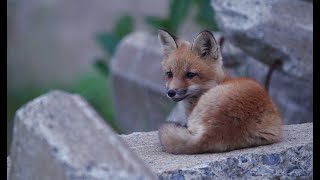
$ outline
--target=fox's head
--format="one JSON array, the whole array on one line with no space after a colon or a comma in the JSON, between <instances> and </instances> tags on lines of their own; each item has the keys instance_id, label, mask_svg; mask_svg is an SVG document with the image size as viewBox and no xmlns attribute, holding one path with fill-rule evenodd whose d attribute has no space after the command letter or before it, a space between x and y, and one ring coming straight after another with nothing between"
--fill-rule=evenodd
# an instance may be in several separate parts
<instances>
[{"instance_id":1,"label":"fox's head","mask_svg":"<svg viewBox=\"0 0 320 180\"><path fill-rule=\"evenodd\" d=\"M163 51L163 59L162 64L165 75L165 79L167 90L167 96L177 102L189 97L194 97L199 95L218 84L224 79L224 75L222 57L219 46L213 35L210 31L203 31L197 35L192 44L175 36L164 30L159 30L158 35Z\"/></svg>"}]
</instances>

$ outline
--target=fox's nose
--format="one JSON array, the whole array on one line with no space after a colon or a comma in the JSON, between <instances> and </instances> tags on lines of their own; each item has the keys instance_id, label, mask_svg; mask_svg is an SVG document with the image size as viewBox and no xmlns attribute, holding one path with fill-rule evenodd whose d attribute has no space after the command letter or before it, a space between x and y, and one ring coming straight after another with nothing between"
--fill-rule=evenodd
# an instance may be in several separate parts
<instances>
[{"instance_id":1,"label":"fox's nose","mask_svg":"<svg viewBox=\"0 0 320 180\"><path fill-rule=\"evenodd\" d=\"M167 93L169 97L174 97L176 95L176 91L171 89L171 91L170 89Z\"/></svg>"}]
</instances>

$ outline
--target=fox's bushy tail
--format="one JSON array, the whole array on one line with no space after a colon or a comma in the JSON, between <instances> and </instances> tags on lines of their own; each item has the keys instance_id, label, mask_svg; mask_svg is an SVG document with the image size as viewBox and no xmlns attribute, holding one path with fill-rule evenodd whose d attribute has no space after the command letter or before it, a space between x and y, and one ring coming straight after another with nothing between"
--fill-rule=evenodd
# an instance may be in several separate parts
<instances>
[{"instance_id":1,"label":"fox's bushy tail","mask_svg":"<svg viewBox=\"0 0 320 180\"><path fill-rule=\"evenodd\" d=\"M191 134L189 130L185 127L175 123L167 123L163 125L162 125L159 130L159 139L164 151L173 154L186 154L197 153L199 150L197 146L198 142L195 137Z\"/></svg>"}]
</instances>

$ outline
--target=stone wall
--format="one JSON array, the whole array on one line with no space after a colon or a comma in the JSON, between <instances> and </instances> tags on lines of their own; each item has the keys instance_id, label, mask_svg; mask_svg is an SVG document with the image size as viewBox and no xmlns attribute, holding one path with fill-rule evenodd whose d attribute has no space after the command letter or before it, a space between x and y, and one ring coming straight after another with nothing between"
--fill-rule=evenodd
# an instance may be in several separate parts
<instances>
[{"instance_id":1,"label":"stone wall","mask_svg":"<svg viewBox=\"0 0 320 180\"><path fill-rule=\"evenodd\" d=\"M122 135L123 138L138 156L145 161L152 170L157 173L159 179L222 179L308 179L312 179L313 173L313 144L312 123L284 126L284 137L282 142L271 145L244 149L221 153L212 153L196 155L172 155L161 151L161 147L158 138L158 131L144 133L146 132L138 132L128 135Z\"/></svg>"}]
</instances>

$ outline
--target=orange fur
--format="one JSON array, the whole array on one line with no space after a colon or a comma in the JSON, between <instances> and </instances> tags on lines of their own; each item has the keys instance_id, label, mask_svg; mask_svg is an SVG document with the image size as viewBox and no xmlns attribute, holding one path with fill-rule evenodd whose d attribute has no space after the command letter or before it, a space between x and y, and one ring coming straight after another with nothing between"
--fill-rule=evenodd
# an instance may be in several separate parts
<instances>
[{"instance_id":1,"label":"orange fur","mask_svg":"<svg viewBox=\"0 0 320 180\"><path fill-rule=\"evenodd\" d=\"M250 147L264 145L279 142L282 136L282 119L266 90L253 80L246 78L234 78L228 77L224 72L222 62L222 58L219 46L210 32L205 31L200 33L192 44L177 38L164 31L159 30L159 38L164 51L164 59L162 63L164 72L170 71L173 75L165 78L167 88L178 91L184 89L187 94L180 98L185 105L187 112L187 123L186 127L172 123L167 123L160 127L159 132L159 137L164 151L175 154L184 154L214 152L221 152ZM195 72L196 76L189 78L185 77L187 72Z\"/></svg>"}]
</instances>

